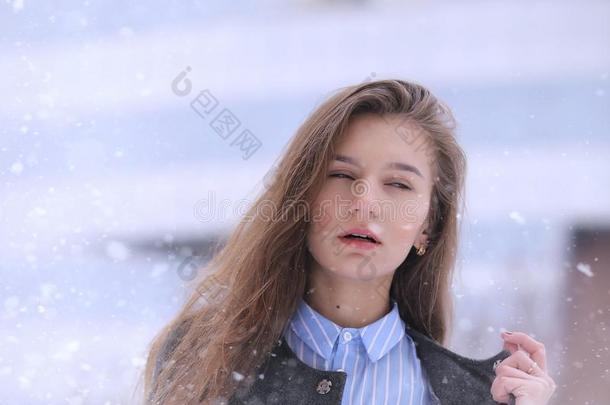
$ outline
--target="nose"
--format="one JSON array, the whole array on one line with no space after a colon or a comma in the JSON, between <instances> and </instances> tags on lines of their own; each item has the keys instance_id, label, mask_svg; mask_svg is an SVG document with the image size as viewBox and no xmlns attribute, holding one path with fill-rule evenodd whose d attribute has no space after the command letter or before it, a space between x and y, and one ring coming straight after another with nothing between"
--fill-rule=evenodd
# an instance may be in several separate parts
<instances>
[{"instance_id":1,"label":"nose","mask_svg":"<svg viewBox=\"0 0 610 405\"><path fill-rule=\"evenodd\" d=\"M350 191L352 196L352 206L350 207L352 212L359 211L362 215L363 211L366 215L379 216L379 207L380 203L376 189L371 181L366 179L358 179L352 183Z\"/></svg>"}]
</instances>

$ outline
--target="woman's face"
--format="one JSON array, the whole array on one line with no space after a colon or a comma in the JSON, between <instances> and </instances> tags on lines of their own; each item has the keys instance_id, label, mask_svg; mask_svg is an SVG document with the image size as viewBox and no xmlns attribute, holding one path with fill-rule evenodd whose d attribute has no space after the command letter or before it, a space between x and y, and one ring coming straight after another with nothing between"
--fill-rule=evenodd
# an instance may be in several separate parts
<instances>
[{"instance_id":1,"label":"woman's face","mask_svg":"<svg viewBox=\"0 0 610 405\"><path fill-rule=\"evenodd\" d=\"M426 240L426 218L433 184L429 145L426 141L427 137L413 126L407 125L399 115L366 114L353 117L345 132L335 146L335 155L330 164L323 187L312 205L312 215L307 234L307 245L318 270L332 272L338 276L360 280L369 280L381 277L391 278L396 268L403 262L413 246L420 247ZM373 243L354 238L343 238L345 233L358 228L373 233L378 243Z\"/></svg>"}]
</instances>

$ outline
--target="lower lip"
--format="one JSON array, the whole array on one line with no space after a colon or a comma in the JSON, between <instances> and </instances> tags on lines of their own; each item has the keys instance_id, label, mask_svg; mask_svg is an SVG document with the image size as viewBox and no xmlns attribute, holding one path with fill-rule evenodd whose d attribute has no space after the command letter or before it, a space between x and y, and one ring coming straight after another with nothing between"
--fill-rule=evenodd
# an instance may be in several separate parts
<instances>
[{"instance_id":1,"label":"lower lip","mask_svg":"<svg viewBox=\"0 0 610 405\"><path fill-rule=\"evenodd\" d=\"M354 247L361 249L369 250L374 249L380 245L377 243L370 242L353 238L338 237L341 242Z\"/></svg>"}]
</instances>

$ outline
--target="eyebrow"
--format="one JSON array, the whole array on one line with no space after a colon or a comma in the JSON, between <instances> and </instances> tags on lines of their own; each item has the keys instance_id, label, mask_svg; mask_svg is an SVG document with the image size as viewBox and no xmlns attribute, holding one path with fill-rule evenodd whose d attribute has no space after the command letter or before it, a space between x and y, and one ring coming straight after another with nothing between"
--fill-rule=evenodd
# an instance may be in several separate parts
<instances>
[{"instance_id":1,"label":"eyebrow","mask_svg":"<svg viewBox=\"0 0 610 405\"><path fill-rule=\"evenodd\" d=\"M412 172L419 176L419 177L424 178L420 171L414 166L406 163L398 162L390 162L386 164L385 168L388 168ZM335 154L334 160L343 162L360 167L361 167L357 160L355 158L339 154Z\"/></svg>"}]
</instances>

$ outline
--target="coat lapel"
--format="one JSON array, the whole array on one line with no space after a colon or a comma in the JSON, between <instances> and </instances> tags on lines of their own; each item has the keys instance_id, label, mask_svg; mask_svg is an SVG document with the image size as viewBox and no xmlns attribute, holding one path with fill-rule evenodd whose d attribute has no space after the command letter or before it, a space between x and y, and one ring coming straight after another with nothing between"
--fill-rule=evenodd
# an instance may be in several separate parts
<instances>
[{"instance_id":1,"label":"coat lapel","mask_svg":"<svg viewBox=\"0 0 610 405\"><path fill-rule=\"evenodd\" d=\"M478 360L464 357L446 348L427 336L407 326L407 333L413 338L418 356L430 382L434 394L443 405L474 404L485 404L494 405L498 403L492 399L491 390L491 385L495 377L494 363L510 356L510 352L503 350L491 357Z\"/></svg>"},{"instance_id":2,"label":"coat lapel","mask_svg":"<svg viewBox=\"0 0 610 405\"><path fill-rule=\"evenodd\" d=\"M335 405L341 403L347 377L347 373L339 371L326 371L314 369L302 362L290 348L284 337L282 337L258 372L264 378L259 378L248 391L242 393L238 392L231 398L230 405L253 405L276 404L307 405Z\"/></svg>"}]
</instances>

